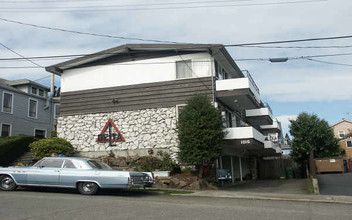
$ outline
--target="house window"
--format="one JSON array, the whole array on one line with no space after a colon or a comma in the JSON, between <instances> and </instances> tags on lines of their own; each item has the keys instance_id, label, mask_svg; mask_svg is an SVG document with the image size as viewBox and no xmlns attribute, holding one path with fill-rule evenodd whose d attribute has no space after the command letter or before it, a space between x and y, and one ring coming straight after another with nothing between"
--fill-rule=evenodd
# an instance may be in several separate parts
<instances>
[{"instance_id":1,"label":"house window","mask_svg":"<svg viewBox=\"0 0 352 220\"><path fill-rule=\"evenodd\" d=\"M59 108L60 104L54 104L54 118L57 119L59 115Z\"/></svg>"},{"instance_id":2,"label":"house window","mask_svg":"<svg viewBox=\"0 0 352 220\"><path fill-rule=\"evenodd\" d=\"M6 137L11 136L11 125L7 124L2 124L1 127L1 135L2 137Z\"/></svg>"},{"instance_id":3,"label":"house window","mask_svg":"<svg viewBox=\"0 0 352 220\"><path fill-rule=\"evenodd\" d=\"M339 137L342 138L345 136L345 132L343 131L339 131Z\"/></svg>"},{"instance_id":4,"label":"house window","mask_svg":"<svg viewBox=\"0 0 352 220\"><path fill-rule=\"evenodd\" d=\"M36 95L37 93L37 88L36 87L32 87L32 89L31 93Z\"/></svg>"},{"instance_id":5,"label":"house window","mask_svg":"<svg viewBox=\"0 0 352 220\"><path fill-rule=\"evenodd\" d=\"M177 61L176 64L176 77L177 79L184 78L191 78L192 76L192 64L191 60L186 60L182 61Z\"/></svg>"},{"instance_id":6,"label":"house window","mask_svg":"<svg viewBox=\"0 0 352 220\"><path fill-rule=\"evenodd\" d=\"M34 136L41 139L45 138L46 137L45 133L46 135L46 131L44 130L39 129L35 129L35 133Z\"/></svg>"},{"instance_id":7,"label":"house window","mask_svg":"<svg viewBox=\"0 0 352 220\"><path fill-rule=\"evenodd\" d=\"M352 141L346 141L346 146L348 147L352 147Z\"/></svg>"},{"instance_id":8,"label":"house window","mask_svg":"<svg viewBox=\"0 0 352 220\"><path fill-rule=\"evenodd\" d=\"M12 114L13 112L13 94L5 92L3 92L3 100L2 111L8 113Z\"/></svg>"},{"instance_id":9,"label":"house window","mask_svg":"<svg viewBox=\"0 0 352 220\"><path fill-rule=\"evenodd\" d=\"M184 109L186 105L187 104L179 104L181 105L176 105L176 114L178 120L180 114L181 114Z\"/></svg>"},{"instance_id":10,"label":"house window","mask_svg":"<svg viewBox=\"0 0 352 220\"><path fill-rule=\"evenodd\" d=\"M44 96L44 90L43 89L39 89L39 96Z\"/></svg>"},{"instance_id":11,"label":"house window","mask_svg":"<svg viewBox=\"0 0 352 220\"><path fill-rule=\"evenodd\" d=\"M37 118L37 117L38 101L33 99L29 99L29 107L28 116L33 118Z\"/></svg>"}]
</instances>

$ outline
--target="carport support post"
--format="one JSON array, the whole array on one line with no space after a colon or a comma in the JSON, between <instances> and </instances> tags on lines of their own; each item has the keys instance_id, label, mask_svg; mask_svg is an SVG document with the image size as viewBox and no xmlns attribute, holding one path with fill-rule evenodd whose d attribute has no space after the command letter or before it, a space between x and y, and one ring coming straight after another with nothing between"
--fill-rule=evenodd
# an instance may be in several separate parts
<instances>
[{"instance_id":1,"label":"carport support post","mask_svg":"<svg viewBox=\"0 0 352 220\"><path fill-rule=\"evenodd\" d=\"M233 158L232 154L230 157L231 165L231 169L232 183L234 183L235 182L234 173Z\"/></svg>"},{"instance_id":2,"label":"carport support post","mask_svg":"<svg viewBox=\"0 0 352 220\"><path fill-rule=\"evenodd\" d=\"M242 168L241 157L239 157L239 161L240 175L240 181L243 181L242 172Z\"/></svg>"},{"instance_id":3,"label":"carport support post","mask_svg":"<svg viewBox=\"0 0 352 220\"><path fill-rule=\"evenodd\" d=\"M220 169L223 169L222 158L220 155L219 159L220 165Z\"/></svg>"}]
</instances>

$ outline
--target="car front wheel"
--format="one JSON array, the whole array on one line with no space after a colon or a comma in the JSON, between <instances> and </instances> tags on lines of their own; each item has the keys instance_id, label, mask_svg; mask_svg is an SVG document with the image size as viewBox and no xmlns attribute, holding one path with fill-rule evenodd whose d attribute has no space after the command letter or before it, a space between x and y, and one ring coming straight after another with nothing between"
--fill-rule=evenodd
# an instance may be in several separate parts
<instances>
[{"instance_id":1,"label":"car front wheel","mask_svg":"<svg viewBox=\"0 0 352 220\"><path fill-rule=\"evenodd\" d=\"M99 187L98 186L96 183L90 182L81 182L79 183L78 184L78 191L82 194L87 195L91 195L96 194L96 191L97 193Z\"/></svg>"},{"instance_id":2,"label":"car front wheel","mask_svg":"<svg viewBox=\"0 0 352 220\"><path fill-rule=\"evenodd\" d=\"M1 177L0 175L0 190L7 191L12 191L16 189L17 187L17 186L15 182L11 177L6 175L2 175Z\"/></svg>"}]
</instances>

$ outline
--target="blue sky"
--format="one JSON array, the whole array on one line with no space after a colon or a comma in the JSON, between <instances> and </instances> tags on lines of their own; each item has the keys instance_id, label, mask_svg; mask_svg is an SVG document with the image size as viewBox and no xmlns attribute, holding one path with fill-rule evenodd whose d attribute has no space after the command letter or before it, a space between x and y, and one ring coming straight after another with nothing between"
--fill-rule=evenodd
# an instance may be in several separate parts
<instances>
[{"instance_id":1,"label":"blue sky","mask_svg":"<svg viewBox=\"0 0 352 220\"><path fill-rule=\"evenodd\" d=\"M23 0L16 3L0 3L0 18L51 27L87 32L119 36L166 40L181 42L233 44L335 36L352 35L351 24L352 0L315 0L311 1L299 0L218 0L195 3L184 0L167 1L153 0L107 0L87 1L83 0L57 1L43 1ZM352 53L352 38L336 40L294 43L275 45L283 48L233 47L227 49L235 60L246 58L263 58L263 60L251 61L236 61L240 68L249 70L260 89L262 100L270 104L276 117L283 121L284 132L287 132L288 119L293 118L301 112L315 113L332 124L344 118L352 119L352 66L326 64L299 58L303 56ZM146 42L98 37L47 30L0 21L0 42L24 56L37 56L60 55L90 53L128 43L144 43ZM4 67L33 67L33 63L14 61L0 61L0 77L7 79L27 78L34 80L50 75L45 70L38 68L27 68L17 69ZM319 61L352 65L352 55L332 56L313 58ZM51 60L32 60L42 66L46 66L64 61L66 59L55 59ZM293 58L284 63L271 63L266 59L275 57L288 57ZM19 57L0 46L0 58ZM194 8L170 9L154 9L169 7L189 7ZM37 82L49 85L49 77ZM319 48L285 48L289 46L310 47L321 47ZM344 46L340 48L320 48L332 46ZM56 84L59 85L59 77L56 77ZM93 11L97 9L109 11Z\"/></svg>"}]
</instances>

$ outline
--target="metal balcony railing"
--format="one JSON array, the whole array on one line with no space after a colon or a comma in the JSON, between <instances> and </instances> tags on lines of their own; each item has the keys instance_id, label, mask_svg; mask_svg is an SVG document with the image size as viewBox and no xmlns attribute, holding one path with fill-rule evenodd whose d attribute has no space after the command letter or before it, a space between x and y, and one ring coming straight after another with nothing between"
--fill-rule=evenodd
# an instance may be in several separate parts
<instances>
[{"instance_id":1,"label":"metal balcony railing","mask_svg":"<svg viewBox=\"0 0 352 220\"><path fill-rule=\"evenodd\" d=\"M256 90L258 93L259 95L260 93L260 91L258 87L250 74L248 70L241 70L243 74L244 73L249 80L253 85L253 86Z\"/></svg>"},{"instance_id":2,"label":"metal balcony railing","mask_svg":"<svg viewBox=\"0 0 352 220\"><path fill-rule=\"evenodd\" d=\"M267 103L263 103L266 108L268 108L268 110L269 110L271 114L273 114L272 110L269 104Z\"/></svg>"}]
</instances>

